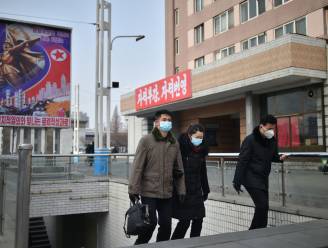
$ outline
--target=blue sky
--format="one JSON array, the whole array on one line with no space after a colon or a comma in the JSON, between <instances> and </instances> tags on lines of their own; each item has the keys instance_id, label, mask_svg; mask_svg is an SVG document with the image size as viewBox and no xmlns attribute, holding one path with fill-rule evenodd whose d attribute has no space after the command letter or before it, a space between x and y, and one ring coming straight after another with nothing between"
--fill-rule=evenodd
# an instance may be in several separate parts
<instances>
[{"instance_id":1,"label":"blue sky","mask_svg":"<svg viewBox=\"0 0 328 248\"><path fill-rule=\"evenodd\" d=\"M114 42L112 53L112 81L120 81L120 89L113 89L112 94L112 108L119 103L120 95L127 92L131 91L139 85L145 84L162 78L165 74L164 15L164 0L111 0L112 6L112 37L119 35L125 35L144 34L146 38L138 42L133 39L119 39ZM26 1L18 0L1 0L0 9L0 18L7 18L69 27L73 29L72 40L72 84L80 83L80 107L81 111L87 112L90 118L90 126L94 127L94 100L95 66L95 26L88 23L94 23L96 18L96 0L86 0L82 1L74 0L58 0L54 1L46 0L30 0Z\"/></svg>"}]
</instances>

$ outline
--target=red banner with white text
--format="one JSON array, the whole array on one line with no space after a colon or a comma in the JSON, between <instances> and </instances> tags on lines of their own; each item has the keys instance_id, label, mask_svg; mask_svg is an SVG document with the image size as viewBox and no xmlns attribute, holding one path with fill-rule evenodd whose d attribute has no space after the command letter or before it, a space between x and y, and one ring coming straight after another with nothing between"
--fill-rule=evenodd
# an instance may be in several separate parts
<instances>
[{"instance_id":1,"label":"red banner with white text","mask_svg":"<svg viewBox=\"0 0 328 248\"><path fill-rule=\"evenodd\" d=\"M140 87L135 90L135 106L136 110L140 110L162 105L178 101L192 97L191 78L191 70L186 70L174 75L160 80Z\"/></svg>"}]
</instances>

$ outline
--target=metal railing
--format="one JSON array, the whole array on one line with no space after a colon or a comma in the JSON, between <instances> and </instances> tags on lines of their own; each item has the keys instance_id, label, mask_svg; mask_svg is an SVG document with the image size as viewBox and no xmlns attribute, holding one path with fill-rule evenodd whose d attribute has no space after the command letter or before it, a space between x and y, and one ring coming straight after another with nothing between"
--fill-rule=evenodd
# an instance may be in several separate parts
<instances>
[{"instance_id":1,"label":"metal railing","mask_svg":"<svg viewBox=\"0 0 328 248\"><path fill-rule=\"evenodd\" d=\"M0 246L3 244L11 247L20 248L28 248L29 205L30 195L31 162L32 146L30 145L20 145L18 151L18 156L11 156L1 155L0 158L0 223Z\"/></svg>"}]
</instances>

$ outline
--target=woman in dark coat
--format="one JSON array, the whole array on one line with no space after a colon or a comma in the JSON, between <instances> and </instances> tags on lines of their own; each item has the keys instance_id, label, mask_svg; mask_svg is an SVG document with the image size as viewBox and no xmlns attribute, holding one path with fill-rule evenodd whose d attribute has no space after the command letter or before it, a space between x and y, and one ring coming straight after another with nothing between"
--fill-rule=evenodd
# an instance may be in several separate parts
<instances>
[{"instance_id":1,"label":"woman in dark coat","mask_svg":"<svg viewBox=\"0 0 328 248\"><path fill-rule=\"evenodd\" d=\"M179 220L171 239L180 239L184 237L191 223L191 228L190 237L199 237L201 233L203 219L205 216L205 208L204 203L207 199L210 191L208 183L206 164L206 157L208 154L208 147L203 143L204 133L204 128L198 124L194 124L189 127L187 133L181 135L179 139L180 147L183 161L186 189L186 197L183 203L180 203L174 196L173 205L173 217Z\"/></svg>"}]
</instances>

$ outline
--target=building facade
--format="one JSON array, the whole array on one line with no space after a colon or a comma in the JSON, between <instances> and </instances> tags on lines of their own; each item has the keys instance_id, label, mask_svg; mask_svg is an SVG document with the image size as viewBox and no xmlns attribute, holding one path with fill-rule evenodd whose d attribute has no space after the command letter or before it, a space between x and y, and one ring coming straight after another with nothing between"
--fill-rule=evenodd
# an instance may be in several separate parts
<instances>
[{"instance_id":1,"label":"building facade","mask_svg":"<svg viewBox=\"0 0 328 248\"><path fill-rule=\"evenodd\" d=\"M190 69L192 94L191 98L137 111L135 91L121 96L121 110L129 122L129 152L134 152L138 139L152 128L152 116L157 109L165 108L171 110L175 116L174 130L176 134L183 132L190 123L202 123L206 129L206 135L212 152L238 152L240 144L247 134L251 133L261 117L266 114L272 114L279 118L276 133L281 151L327 151L326 133L327 129L328 94L327 79L327 48L326 44L327 32L328 1L320 0L249 0L245 1L235 0L167 0L165 12L166 20L166 76Z\"/></svg>"}]
</instances>

